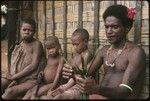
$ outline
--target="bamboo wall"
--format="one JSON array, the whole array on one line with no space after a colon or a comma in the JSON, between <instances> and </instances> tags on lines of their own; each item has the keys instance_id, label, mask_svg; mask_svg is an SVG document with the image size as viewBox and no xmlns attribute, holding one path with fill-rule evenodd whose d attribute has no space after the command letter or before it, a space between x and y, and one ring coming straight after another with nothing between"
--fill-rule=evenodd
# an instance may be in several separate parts
<instances>
[{"instance_id":1,"label":"bamboo wall","mask_svg":"<svg viewBox=\"0 0 150 101\"><path fill-rule=\"evenodd\" d=\"M129 33L128 36L129 40L133 41L142 46L144 49L147 55L147 60L148 61L149 61L149 49L148 51L149 45L149 23L148 25L149 18L148 14L149 10L148 2L144 1L126 1L120 0L122 1L100 1L102 2L94 1L65 1L38 1L34 3L38 3L37 4L36 8L38 12L36 12L38 16L34 16L39 19L38 20L38 32L37 36L42 42L47 36L52 35L56 35L59 39L61 43L62 48L64 51L65 57L70 58L71 58L73 50L70 39L71 35L76 28L81 27L87 29L90 35L89 46L90 48L93 52L94 53L98 47L95 48L95 46L99 46L101 47L107 44L109 44L106 39L105 32L104 23L102 17L102 15L106 8L111 5L116 4L120 4L125 5L128 7L134 7L138 10L137 15L135 18L135 22L133 27ZM141 96L145 98L148 97L149 91L148 92L149 82L148 83L149 76L148 67L147 70L147 72L145 86L143 92ZM150 63L148 62L147 62L147 68ZM98 15L96 14L99 13ZM139 25L141 26L136 26Z\"/></svg>"}]
</instances>

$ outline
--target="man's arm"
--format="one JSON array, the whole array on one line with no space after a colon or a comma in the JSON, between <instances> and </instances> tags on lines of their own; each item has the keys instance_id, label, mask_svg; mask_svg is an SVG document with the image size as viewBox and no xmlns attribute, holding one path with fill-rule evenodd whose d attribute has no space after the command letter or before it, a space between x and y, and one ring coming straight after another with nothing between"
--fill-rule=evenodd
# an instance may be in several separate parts
<instances>
[{"instance_id":1,"label":"man's arm","mask_svg":"<svg viewBox=\"0 0 150 101\"><path fill-rule=\"evenodd\" d=\"M23 68L25 69L20 72L14 75L13 76L12 78L13 80L18 79L22 77L30 74L33 70L38 69L37 67L38 67L42 54L43 48L42 44L39 42L35 42L35 45L33 47L33 53L32 60L31 65L30 63L27 67Z\"/></svg>"},{"instance_id":2,"label":"man's arm","mask_svg":"<svg viewBox=\"0 0 150 101\"><path fill-rule=\"evenodd\" d=\"M94 74L100 67L103 63L103 53L105 49L106 51L106 47L104 47L100 49L98 48L93 58L89 63L88 65L89 69L88 74L90 76Z\"/></svg>"}]
</instances>

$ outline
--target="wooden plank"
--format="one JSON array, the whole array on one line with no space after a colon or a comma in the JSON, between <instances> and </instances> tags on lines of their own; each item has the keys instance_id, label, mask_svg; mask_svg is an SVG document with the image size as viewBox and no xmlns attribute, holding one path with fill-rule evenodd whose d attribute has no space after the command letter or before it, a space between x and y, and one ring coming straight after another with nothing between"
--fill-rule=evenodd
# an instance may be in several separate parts
<instances>
[{"instance_id":1,"label":"wooden plank","mask_svg":"<svg viewBox=\"0 0 150 101\"><path fill-rule=\"evenodd\" d=\"M134 34L134 42L138 44L141 42L141 24L142 14L141 16L142 12L142 6L141 1L136 1L136 16L134 24L134 29L135 27Z\"/></svg>"}]
</instances>

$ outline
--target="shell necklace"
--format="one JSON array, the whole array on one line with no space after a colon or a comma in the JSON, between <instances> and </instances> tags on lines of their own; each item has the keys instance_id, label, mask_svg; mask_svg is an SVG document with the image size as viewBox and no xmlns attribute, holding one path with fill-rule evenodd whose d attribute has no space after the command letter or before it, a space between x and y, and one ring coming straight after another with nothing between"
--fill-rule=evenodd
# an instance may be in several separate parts
<instances>
[{"instance_id":1,"label":"shell necklace","mask_svg":"<svg viewBox=\"0 0 150 101\"><path fill-rule=\"evenodd\" d=\"M107 66L114 68L115 67L115 62L118 56L119 57L125 48L126 48L126 41L124 47L121 49L118 50L116 57L114 58L114 60L112 61L112 63L108 63L108 61L106 60L105 63ZM110 53L110 50L112 50L112 44L109 49L107 50L107 52L106 52L106 57L108 57ZM107 58L106 59L107 59Z\"/></svg>"}]
</instances>

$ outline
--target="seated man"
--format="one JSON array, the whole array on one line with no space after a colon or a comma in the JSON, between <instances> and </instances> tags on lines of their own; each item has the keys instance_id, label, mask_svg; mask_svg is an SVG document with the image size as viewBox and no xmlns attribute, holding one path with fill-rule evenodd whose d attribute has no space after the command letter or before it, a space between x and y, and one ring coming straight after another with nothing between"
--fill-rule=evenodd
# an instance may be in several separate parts
<instances>
[{"instance_id":1,"label":"seated man","mask_svg":"<svg viewBox=\"0 0 150 101\"><path fill-rule=\"evenodd\" d=\"M48 90L51 89L52 89L58 86L61 80L62 83L63 82L65 81L62 81L63 79L61 75L61 71L63 66L65 62L64 59L59 52L59 51L61 48L61 46L60 46L58 38L55 36L51 36L46 39L45 43L46 49L47 47L48 57L47 64L44 70L39 73L39 78L41 78L40 85L39 83L39 88L37 88L38 85L35 86L27 92L23 99L34 99L41 96L45 94L47 94ZM38 89L40 90L37 90Z\"/></svg>"},{"instance_id":2,"label":"seated man","mask_svg":"<svg viewBox=\"0 0 150 101\"><path fill-rule=\"evenodd\" d=\"M89 94L89 99L137 99L142 89L143 82L145 74L146 60L146 56L144 50L140 47L134 43L128 40L127 39L127 34L130 30L132 26L135 13L135 9L129 9L125 6L121 5L111 5L113 6L108 7L104 13L103 16L106 33L107 38L110 45L105 46L96 52L98 53L94 56L96 56L91 63L90 67L88 74L89 76L92 75L103 65L104 69L104 77L100 84L96 84L94 80L90 78L86 78L86 79L79 77L76 76L76 81L77 83L79 88L84 90L85 92ZM63 68L63 74L64 76L68 76L72 75L72 71L71 67L67 66Z\"/></svg>"},{"instance_id":3,"label":"seated man","mask_svg":"<svg viewBox=\"0 0 150 101\"><path fill-rule=\"evenodd\" d=\"M2 81L1 86L3 92L4 90L4 94L2 96L3 99L9 99L17 97L26 93L27 90L31 88L35 85L35 81L33 81L34 77L35 79L39 70L43 68L42 66L44 65L46 61L45 62L46 58L43 49L42 43L33 37L35 32L36 26L36 24L34 20L27 18L28 19L23 19L21 23L20 30L22 41L17 45L16 46L12 53L11 60L10 71L6 77L1 77Z\"/></svg>"}]
</instances>

